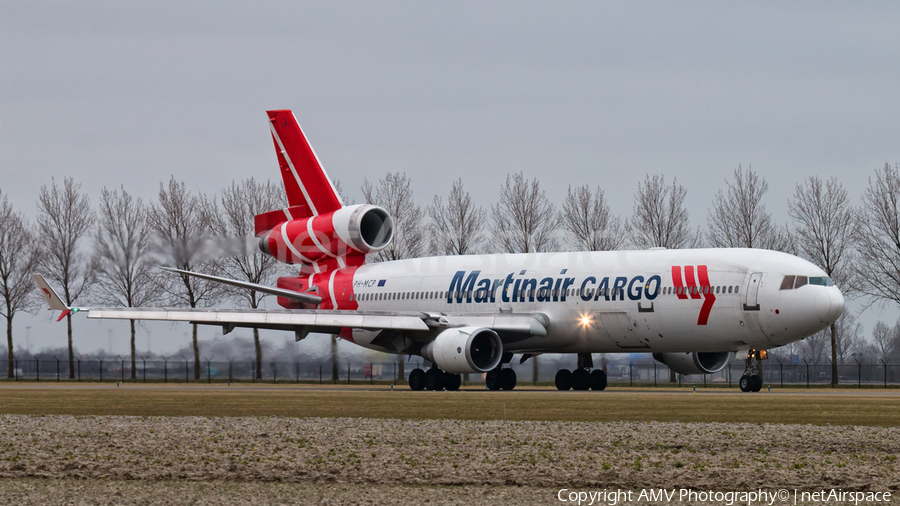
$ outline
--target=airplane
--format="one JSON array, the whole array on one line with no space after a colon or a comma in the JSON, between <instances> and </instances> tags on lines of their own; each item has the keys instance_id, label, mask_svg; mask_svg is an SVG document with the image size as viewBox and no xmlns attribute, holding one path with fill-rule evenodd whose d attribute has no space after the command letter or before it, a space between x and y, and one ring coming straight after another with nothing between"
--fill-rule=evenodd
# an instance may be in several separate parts
<instances>
[{"instance_id":1,"label":"airplane","mask_svg":"<svg viewBox=\"0 0 900 506\"><path fill-rule=\"evenodd\" d=\"M559 390L604 390L608 384L605 371L593 365L591 353L647 353L679 374L711 374L722 370L734 356L743 357L746 368L738 384L742 392L757 392L762 388L761 365L769 350L807 337L831 325L843 312L845 298L821 268L793 255L769 250L736 248L639 250L439 256L366 264L366 256L387 248L394 236L394 220L384 208L368 204L345 205L290 109L266 111L289 207L254 216L260 252L297 267L298 275L278 278L275 287L175 269L168 270L274 295L282 310L154 308L78 308L66 306L40 274L33 275L51 310L87 312L87 318L178 321L221 326L224 333L243 327L293 331L298 342L312 332L332 334L357 345L382 352L424 358L432 367L412 370L407 379L412 390L459 390L463 373L484 373L488 390L513 390L517 374L508 366L518 354L520 363L546 353L577 353L577 368L558 370L554 383Z\"/></svg>"}]
</instances>

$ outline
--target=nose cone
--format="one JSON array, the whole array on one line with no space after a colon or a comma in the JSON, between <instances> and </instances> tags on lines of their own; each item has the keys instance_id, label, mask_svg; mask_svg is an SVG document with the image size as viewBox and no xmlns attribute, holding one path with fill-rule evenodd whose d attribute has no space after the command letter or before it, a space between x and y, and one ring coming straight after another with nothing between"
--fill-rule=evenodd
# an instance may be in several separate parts
<instances>
[{"instance_id":1,"label":"nose cone","mask_svg":"<svg viewBox=\"0 0 900 506\"><path fill-rule=\"evenodd\" d=\"M821 320L828 323L832 323L840 317L844 309L844 299L839 290L835 286L819 292L814 299L816 312Z\"/></svg>"},{"instance_id":2,"label":"nose cone","mask_svg":"<svg viewBox=\"0 0 900 506\"><path fill-rule=\"evenodd\" d=\"M844 310L844 298L841 292L836 287L832 287L828 292L830 300L830 310L826 320L829 322L834 322L841 316Z\"/></svg>"}]
</instances>

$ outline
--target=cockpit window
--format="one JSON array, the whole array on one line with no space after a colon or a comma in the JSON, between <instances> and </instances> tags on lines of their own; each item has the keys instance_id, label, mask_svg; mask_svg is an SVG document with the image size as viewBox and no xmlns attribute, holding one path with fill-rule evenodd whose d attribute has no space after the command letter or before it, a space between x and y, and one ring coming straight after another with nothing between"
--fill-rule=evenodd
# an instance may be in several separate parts
<instances>
[{"instance_id":1,"label":"cockpit window","mask_svg":"<svg viewBox=\"0 0 900 506\"><path fill-rule=\"evenodd\" d=\"M780 290L789 290L793 288L799 288L805 285L828 286L834 286L833 280L827 276L816 276L812 277L802 276L786 275L783 279Z\"/></svg>"},{"instance_id":2,"label":"cockpit window","mask_svg":"<svg viewBox=\"0 0 900 506\"><path fill-rule=\"evenodd\" d=\"M780 290L788 290L792 289L794 284L795 276L791 275L787 275L789 276L785 276L783 280L781 285Z\"/></svg>"}]
</instances>

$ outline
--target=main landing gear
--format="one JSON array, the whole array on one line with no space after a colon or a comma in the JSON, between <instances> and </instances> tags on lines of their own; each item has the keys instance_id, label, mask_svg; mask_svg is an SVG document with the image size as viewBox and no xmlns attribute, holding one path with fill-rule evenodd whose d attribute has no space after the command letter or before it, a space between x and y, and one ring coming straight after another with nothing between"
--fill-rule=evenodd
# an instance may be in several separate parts
<instances>
[{"instance_id":1,"label":"main landing gear","mask_svg":"<svg viewBox=\"0 0 900 506\"><path fill-rule=\"evenodd\" d=\"M441 370L436 367L432 367L427 371L417 368L412 370L409 375L409 385L411 390L418 391L425 390L438 391L443 390L454 391L459 390L461 383L461 378L460 374L447 373Z\"/></svg>"},{"instance_id":2,"label":"main landing gear","mask_svg":"<svg viewBox=\"0 0 900 506\"><path fill-rule=\"evenodd\" d=\"M605 372L601 369L593 369L593 363L590 353L578 353L578 365L576 369L572 371L562 369L557 372L555 379L555 385L558 390L567 390L571 389L579 391L594 390L604 390L607 386L607 377Z\"/></svg>"},{"instance_id":3,"label":"main landing gear","mask_svg":"<svg viewBox=\"0 0 900 506\"><path fill-rule=\"evenodd\" d=\"M499 365L498 367L490 371L486 375L486 385L489 390L512 390L516 387L517 377L515 372L512 368L501 369Z\"/></svg>"},{"instance_id":4,"label":"main landing gear","mask_svg":"<svg viewBox=\"0 0 900 506\"><path fill-rule=\"evenodd\" d=\"M739 381L740 390L743 392L760 392L763 383L761 371L761 360L767 357L765 349L760 351L750 349L745 360L745 371Z\"/></svg>"}]
</instances>

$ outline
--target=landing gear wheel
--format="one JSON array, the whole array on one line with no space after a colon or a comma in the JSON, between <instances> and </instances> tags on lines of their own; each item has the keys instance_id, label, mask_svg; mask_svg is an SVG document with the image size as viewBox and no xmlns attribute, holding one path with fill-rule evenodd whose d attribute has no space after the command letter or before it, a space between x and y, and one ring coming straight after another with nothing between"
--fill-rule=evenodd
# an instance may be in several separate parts
<instances>
[{"instance_id":1,"label":"landing gear wheel","mask_svg":"<svg viewBox=\"0 0 900 506\"><path fill-rule=\"evenodd\" d=\"M572 386L572 373L568 370L562 369L557 372L555 379L555 385L558 390L569 390Z\"/></svg>"},{"instance_id":2,"label":"landing gear wheel","mask_svg":"<svg viewBox=\"0 0 900 506\"><path fill-rule=\"evenodd\" d=\"M594 390L603 391L607 386L607 377L606 372L600 369L596 369L590 372L590 388Z\"/></svg>"},{"instance_id":3,"label":"landing gear wheel","mask_svg":"<svg viewBox=\"0 0 900 506\"><path fill-rule=\"evenodd\" d=\"M752 391L753 383L750 375L745 374L740 377L739 384L740 390L743 392L748 392Z\"/></svg>"},{"instance_id":4,"label":"landing gear wheel","mask_svg":"<svg viewBox=\"0 0 900 506\"><path fill-rule=\"evenodd\" d=\"M739 385L742 392L760 392L763 383L762 376L762 369L761 362L763 352L754 349L750 349L745 360L745 370L743 375L741 376Z\"/></svg>"},{"instance_id":5,"label":"landing gear wheel","mask_svg":"<svg viewBox=\"0 0 900 506\"><path fill-rule=\"evenodd\" d=\"M761 390L763 382L762 377L758 375L752 375L751 377L752 387L752 391L754 392L758 392Z\"/></svg>"},{"instance_id":6,"label":"landing gear wheel","mask_svg":"<svg viewBox=\"0 0 900 506\"><path fill-rule=\"evenodd\" d=\"M444 385L447 391L459 391L461 384L461 378L460 374L445 373L444 374Z\"/></svg>"},{"instance_id":7,"label":"landing gear wheel","mask_svg":"<svg viewBox=\"0 0 900 506\"><path fill-rule=\"evenodd\" d=\"M576 369L572 374L572 386L573 390L584 391L590 389L590 373L585 369Z\"/></svg>"},{"instance_id":8,"label":"landing gear wheel","mask_svg":"<svg viewBox=\"0 0 900 506\"><path fill-rule=\"evenodd\" d=\"M501 388L504 390L512 390L516 387L517 377L515 371L510 368L500 370L500 378Z\"/></svg>"},{"instance_id":9,"label":"landing gear wheel","mask_svg":"<svg viewBox=\"0 0 900 506\"><path fill-rule=\"evenodd\" d=\"M489 390L498 390L502 387L501 376L501 369L494 369L487 372L486 377L486 385Z\"/></svg>"},{"instance_id":10,"label":"landing gear wheel","mask_svg":"<svg viewBox=\"0 0 900 506\"><path fill-rule=\"evenodd\" d=\"M424 380L426 389L432 391L438 391L444 389L444 372L437 368L430 368L425 374Z\"/></svg>"},{"instance_id":11,"label":"landing gear wheel","mask_svg":"<svg viewBox=\"0 0 900 506\"><path fill-rule=\"evenodd\" d=\"M416 391L422 391L425 387L425 373L422 369L416 368L410 372L408 381L411 390Z\"/></svg>"}]
</instances>

